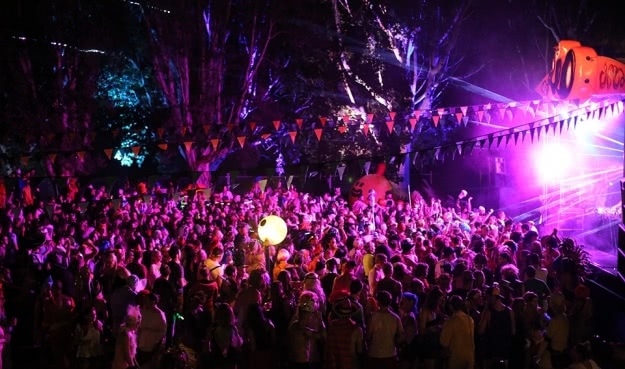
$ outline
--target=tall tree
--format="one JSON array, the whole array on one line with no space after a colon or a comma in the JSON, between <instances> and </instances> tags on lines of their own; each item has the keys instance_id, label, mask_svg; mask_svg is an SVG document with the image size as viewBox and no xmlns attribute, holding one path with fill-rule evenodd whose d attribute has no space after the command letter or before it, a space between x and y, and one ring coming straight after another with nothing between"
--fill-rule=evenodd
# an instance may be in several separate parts
<instances>
[{"instance_id":1,"label":"tall tree","mask_svg":"<svg viewBox=\"0 0 625 369\"><path fill-rule=\"evenodd\" d=\"M116 8L97 1L81 1L69 0L58 2L31 0L19 0L2 3L2 54L0 58L4 77L1 82L4 91L3 126L12 137L21 136L31 143L38 143L41 150L67 150L67 155L59 155L58 162L74 161L74 168L82 166L75 155L70 155L70 150L90 145L92 137L85 132L92 128L92 118L96 107L92 98L96 87L96 80L105 55L113 43L111 35L114 31L104 36L98 31L107 27L109 20L113 19Z\"/></svg>"},{"instance_id":2,"label":"tall tree","mask_svg":"<svg viewBox=\"0 0 625 369\"><path fill-rule=\"evenodd\" d=\"M337 39L341 50L336 59L337 64L343 74L344 92L349 95L352 103L356 103L359 92L373 99L385 109L410 108L430 109L440 96L462 58L454 53L457 40L464 22L470 14L471 0L455 1L451 4L437 1L423 0L415 2L393 1L346 0L332 0Z\"/></svg>"},{"instance_id":3,"label":"tall tree","mask_svg":"<svg viewBox=\"0 0 625 369\"><path fill-rule=\"evenodd\" d=\"M199 126L214 125L221 138L234 142L228 130L222 128L227 124L238 124L252 110L258 89L259 78L270 42L275 36L275 21L271 16L272 1L268 0L218 0L188 1L162 0L142 5L142 20L149 36L155 77L166 98L170 114L169 125L191 132ZM210 163L215 159L215 150L207 144L185 149L183 153L191 170L204 172L199 182L208 183Z\"/></svg>"}]
</instances>

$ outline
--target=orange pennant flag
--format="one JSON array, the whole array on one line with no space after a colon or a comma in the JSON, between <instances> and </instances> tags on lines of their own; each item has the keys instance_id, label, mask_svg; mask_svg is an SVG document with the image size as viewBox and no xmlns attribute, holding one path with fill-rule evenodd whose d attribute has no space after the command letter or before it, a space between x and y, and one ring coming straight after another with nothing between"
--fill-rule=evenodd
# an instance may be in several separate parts
<instances>
[{"instance_id":1,"label":"orange pennant flag","mask_svg":"<svg viewBox=\"0 0 625 369\"><path fill-rule=\"evenodd\" d=\"M455 114L458 122L460 125L463 115L463 113L459 112L458 112Z\"/></svg>"},{"instance_id":2,"label":"orange pennant flag","mask_svg":"<svg viewBox=\"0 0 625 369\"><path fill-rule=\"evenodd\" d=\"M104 149L104 152L108 159L110 160L112 157L113 149Z\"/></svg>"},{"instance_id":3,"label":"orange pennant flag","mask_svg":"<svg viewBox=\"0 0 625 369\"><path fill-rule=\"evenodd\" d=\"M166 151L168 148L168 144L164 143L160 144L158 144L159 149L164 150L162 151Z\"/></svg>"},{"instance_id":4,"label":"orange pennant flag","mask_svg":"<svg viewBox=\"0 0 625 369\"><path fill-rule=\"evenodd\" d=\"M271 134L269 133L265 133L261 135L261 138L265 140L271 136Z\"/></svg>"},{"instance_id":5,"label":"orange pennant flag","mask_svg":"<svg viewBox=\"0 0 625 369\"><path fill-rule=\"evenodd\" d=\"M389 116L391 120L394 120L396 115L396 112L389 112Z\"/></svg>"},{"instance_id":6,"label":"orange pennant flag","mask_svg":"<svg viewBox=\"0 0 625 369\"><path fill-rule=\"evenodd\" d=\"M232 132L233 128L234 128L234 124L232 123L228 123L227 126L228 131L231 132Z\"/></svg>"},{"instance_id":7,"label":"orange pennant flag","mask_svg":"<svg viewBox=\"0 0 625 369\"><path fill-rule=\"evenodd\" d=\"M187 131L187 127L186 126L182 126L181 129L181 133L183 137L185 136Z\"/></svg>"},{"instance_id":8,"label":"orange pennant flag","mask_svg":"<svg viewBox=\"0 0 625 369\"><path fill-rule=\"evenodd\" d=\"M411 131L414 131L417 123L417 118L410 118L409 121L411 129Z\"/></svg>"},{"instance_id":9,"label":"orange pennant flag","mask_svg":"<svg viewBox=\"0 0 625 369\"><path fill-rule=\"evenodd\" d=\"M53 153L52 153L48 155L48 159L53 163L55 163L56 158L57 154Z\"/></svg>"},{"instance_id":10,"label":"orange pennant flag","mask_svg":"<svg viewBox=\"0 0 625 369\"><path fill-rule=\"evenodd\" d=\"M390 134L391 132L392 134L394 126L394 122L392 121L387 121L386 124Z\"/></svg>"},{"instance_id":11,"label":"orange pennant flag","mask_svg":"<svg viewBox=\"0 0 625 369\"><path fill-rule=\"evenodd\" d=\"M280 121L278 120L274 120L273 123L275 129L278 130L280 126Z\"/></svg>"},{"instance_id":12,"label":"orange pennant flag","mask_svg":"<svg viewBox=\"0 0 625 369\"><path fill-rule=\"evenodd\" d=\"M346 114L345 114L342 119L344 120L342 121L346 124L349 123L350 120L350 116Z\"/></svg>"},{"instance_id":13,"label":"orange pennant flag","mask_svg":"<svg viewBox=\"0 0 625 369\"><path fill-rule=\"evenodd\" d=\"M193 142L191 141L185 141L184 144L185 148L187 152L191 150Z\"/></svg>"},{"instance_id":14,"label":"orange pennant flag","mask_svg":"<svg viewBox=\"0 0 625 369\"><path fill-rule=\"evenodd\" d=\"M440 120L440 116L436 115L434 115L433 114L432 119L434 123L435 127L437 127Z\"/></svg>"},{"instance_id":15,"label":"orange pennant flag","mask_svg":"<svg viewBox=\"0 0 625 369\"><path fill-rule=\"evenodd\" d=\"M363 125L363 132L365 136L368 136L369 132L369 124L367 123Z\"/></svg>"},{"instance_id":16,"label":"orange pennant flag","mask_svg":"<svg viewBox=\"0 0 625 369\"><path fill-rule=\"evenodd\" d=\"M208 135L210 130L210 125L206 124L205 124L203 126L203 131L205 135Z\"/></svg>"},{"instance_id":17,"label":"orange pennant flag","mask_svg":"<svg viewBox=\"0 0 625 369\"><path fill-rule=\"evenodd\" d=\"M367 123L371 124L373 120L374 116L374 114L372 113L368 113L367 116Z\"/></svg>"},{"instance_id":18,"label":"orange pennant flag","mask_svg":"<svg viewBox=\"0 0 625 369\"><path fill-rule=\"evenodd\" d=\"M241 148L243 148L246 140L246 136L238 136L237 138L239 145L240 143Z\"/></svg>"},{"instance_id":19,"label":"orange pennant flag","mask_svg":"<svg viewBox=\"0 0 625 369\"><path fill-rule=\"evenodd\" d=\"M319 141L320 141L323 130L322 128L318 128L314 129L314 132L318 140Z\"/></svg>"},{"instance_id":20,"label":"orange pennant flag","mask_svg":"<svg viewBox=\"0 0 625 369\"><path fill-rule=\"evenodd\" d=\"M85 151L78 151L80 152L76 152L76 154L80 161L83 161L85 156Z\"/></svg>"},{"instance_id":21,"label":"orange pennant flag","mask_svg":"<svg viewBox=\"0 0 625 369\"><path fill-rule=\"evenodd\" d=\"M342 134L344 134L346 132L347 128L346 126L342 125L338 127L338 131Z\"/></svg>"},{"instance_id":22,"label":"orange pennant flag","mask_svg":"<svg viewBox=\"0 0 625 369\"><path fill-rule=\"evenodd\" d=\"M297 120L296 118L296 122L298 129L300 129L301 131L303 124L303 120L302 118L298 118Z\"/></svg>"},{"instance_id":23,"label":"orange pennant flag","mask_svg":"<svg viewBox=\"0 0 625 369\"><path fill-rule=\"evenodd\" d=\"M257 123L253 121L249 123L250 129L253 133L254 132L257 124Z\"/></svg>"},{"instance_id":24,"label":"orange pennant flag","mask_svg":"<svg viewBox=\"0 0 625 369\"><path fill-rule=\"evenodd\" d=\"M158 128L157 131L159 138L163 139L162 138L164 133L164 128Z\"/></svg>"},{"instance_id":25,"label":"orange pennant flag","mask_svg":"<svg viewBox=\"0 0 625 369\"><path fill-rule=\"evenodd\" d=\"M211 144L212 144L213 150L217 150L219 143L220 140L216 138L210 140Z\"/></svg>"},{"instance_id":26,"label":"orange pennant flag","mask_svg":"<svg viewBox=\"0 0 625 369\"><path fill-rule=\"evenodd\" d=\"M291 131L290 130L289 135L293 144L294 142L295 144L295 140L297 135L297 131Z\"/></svg>"},{"instance_id":27,"label":"orange pennant flag","mask_svg":"<svg viewBox=\"0 0 625 369\"><path fill-rule=\"evenodd\" d=\"M22 156L20 159L22 164L25 166L27 166L29 162L30 156Z\"/></svg>"},{"instance_id":28,"label":"orange pennant flag","mask_svg":"<svg viewBox=\"0 0 625 369\"><path fill-rule=\"evenodd\" d=\"M327 122L327 117L321 117L319 118L321 123L322 127L325 127L325 125Z\"/></svg>"},{"instance_id":29,"label":"orange pennant flag","mask_svg":"<svg viewBox=\"0 0 625 369\"><path fill-rule=\"evenodd\" d=\"M135 157L137 157L140 151L141 147L142 146L133 146L131 149Z\"/></svg>"}]
</instances>

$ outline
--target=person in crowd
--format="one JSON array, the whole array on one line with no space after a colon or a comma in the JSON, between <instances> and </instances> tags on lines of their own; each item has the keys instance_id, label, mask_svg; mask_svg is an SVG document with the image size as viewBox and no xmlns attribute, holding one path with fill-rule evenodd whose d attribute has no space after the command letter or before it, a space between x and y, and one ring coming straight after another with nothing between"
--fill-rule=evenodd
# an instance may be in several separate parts
<instances>
[{"instance_id":1,"label":"person in crowd","mask_svg":"<svg viewBox=\"0 0 625 369\"><path fill-rule=\"evenodd\" d=\"M275 367L275 360L274 355L280 355L280 352L275 351L277 340L276 329L271 319L267 317L264 308L257 303L253 303L248 308L248 313L246 319L242 324L243 328L242 336L243 340L243 352L244 358L242 368L247 369L252 369L256 368L261 369Z\"/></svg>"},{"instance_id":2,"label":"person in crowd","mask_svg":"<svg viewBox=\"0 0 625 369\"><path fill-rule=\"evenodd\" d=\"M327 340L325 350L325 366L329 369L358 369L362 368L362 356L365 352L364 339L364 334L362 328L351 318L357 311L352 304L352 300L347 295L335 301L332 305L332 317L328 325L327 334Z\"/></svg>"},{"instance_id":3,"label":"person in crowd","mask_svg":"<svg viewBox=\"0 0 625 369\"><path fill-rule=\"evenodd\" d=\"M209 328L206 340L207 345L205 355L201 365L202 368L229 369L236 369L241 359L241 352L243 344L243 339L237 327L235 316L231 306L227 304L221 303L216 306L214 321L213 325Z\"/></svg>"},{"instance_id":4,"label":"person in crowd","mask_svg":"<svg viewBox=\"0 0 625 369\"><path fill-rule=\"evenodd\" d=\"M508 363L511 354L513 338L516 331L516 325L513 310L503 303L501 292L499 286L493 286L486 290L487 301L487 305L483 311L479 325L479 332L484 340L484 368L488 369L498 362L503 362Z\"/></svg>"},{"instance_id":5,"label":"person in crowd","mask_svg":"<svg viewBox=\"0 0 625 369\"><path fill-rule=\"evenodd\" d=\"M444 322L440 337L441 346L448 351L447 366L448 369L469 369L474 367L475 361L474 323L471 317L465 311L465 303L461 296L455 295L450 297L449 305L451 309L452 314L450 318Z\"/></svg>"},{"instance_id":6,"label":"person in crowd","mask_svg":"<svg viewBox=\"0 0 625 369\"><path fill-rule=\"evenodd\" d=\"M392 301L392 297L390 293L386 291L379 291L376 296L376 300L380 309L373 313L367 328L366 339L368 350L367 364L366 367L371 369L383 367L390 369L398 368L397 348L404 343L405 335L401 319L397 314L393 312L391 307Z\"/></svg>"},{"instance_id":7,"label":"person in crowd","mask_svg":"<svg viewBox=\"0 0 625 369\"><path fill-rule=\"evenodd\" d=\"M296 369L320 369L322 366L322 345L326 339L326 327L321 313L319 309L318 295L311 291L303 291L299 298L297 310L289 326L287 334L289 341L288 349L289 359L289 367Z\"/></svg>"},{"instance_id":8,"label":"person in crowd","mask_svg":"<svg viewBox=\"0 0 625 369\"><path fill-rule=\"evenodd\" d=\"M426 369L452 366L454 341L443 348L442 333L448 314L450 323L462 314L454 307L458 297L466 303L466 314L474 320L475 361L480 369L490 369L501 363L555 367L565 365L549 359L592 337L594 320L588 289L572 271L570 241L561 239L554 233L545 236L527 222L517 222L501 211L456 209L435 198L427 201L416 195L408 204L386 192L383 202L372 206L366 201L360 211L338 194L315 196L284 186L255 186L253 190L209 199L169 183L164 190L123 180L114 188L75 180L80 192L44 200L33 190L33 206L22 207L22 193L7 193L5 210L0 209L0 287L7 307L0 319L5 348L5 366L10 348L39 344L57 367L96 361L104 367L128 368L136 365L153 346L145 343L150 311L164 312L168 338L160 347L164 358L176 357L180 365L194 356L185 352L204 353L202 364L226 367L254 365L271 350L275 366L314 367L363 367L377 361L408 368L417 363ZM288 225L288 237L283 243L266 249L255 234L260 220L270 213L284 218ZM134 325L127 312L134 312L137 292L145 289L145 294L158 296L154 309L140 301L144 319ZM91 348L99 327L91 320L82 317L94 308L101 324L102 360L94 358ZM520 344L525 339L528 357L537 359L521 363L510 343ZM565 303L549 307L550 290L565 292ZM378 322L394 320L395 313L404 333L391 337L390 326ZM258 340L260 332L270 331L268 321L273 322L276 339ZM356 345L340 346L352 341L336 340L351 329ZM360 345L352 321L363 332L366 344ZM375 296L390 291L390 306L384 306L385 298ZM138 352L135 357L132 337L138 336ZM157 366L160 355L143 366ZM239 337L243 343L226 342L228 337ZM332 329L331 337L325 338L325 325ZM567 320L570 333L562 332ZM230 305L231 313L218 303ZM347 354L339 360L336 351Z\"/></svg>"},{"instance_id":9,"label":"person in crowd","mask_svg":"<svg viewBox=\"0 0 625 369\"><path fill-rule=\"evenodd\" d=\"M102 347L102 342L103 324L97 318L97 313L95 308L91 308L82 314L79 318L73 335L76 348L76 365L78 369L82 369L101 368L101 363L103 354Z\"/></svg>"},{"instance_id":10,"label":"person in crowd","mask_svg":"<svg viewBox=\"0 0 625 369\"><path fill-rule=\"evenodd\" d=\"M141 316L141 320L139 324L137 338L137 362L142 368L151 367L156 367L156 361L165 342L167 331L167 321L164 312L157 307L158 296L149 291L142 291L139 295L139 303Z\"/></svg>"},{"instance_id":11,"label":"person in crowd","mask_svg":"<svg viewBox=\"0 0 625 369\"><path fill-rule=\"evenodd\" d=\"M112 369L127 369L139 367L139 364L136 357L137 351L137 333L141 320L141 315L139 307L135 306L129 306L123 323L120 328L116 338Z\"/></svg>"}]
</instances>

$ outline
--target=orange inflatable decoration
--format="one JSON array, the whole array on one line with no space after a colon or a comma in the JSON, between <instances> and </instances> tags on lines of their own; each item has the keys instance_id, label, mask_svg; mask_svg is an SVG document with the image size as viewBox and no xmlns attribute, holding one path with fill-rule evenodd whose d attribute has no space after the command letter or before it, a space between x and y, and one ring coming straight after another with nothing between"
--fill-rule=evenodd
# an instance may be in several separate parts
<instances>
[{"instance_id":1,"label":"orange inflatable decoration","mask_svg":"<svg viewBox=\"0 0 625 369\"><path fill-rule=\"evenodd\" d=\"M610 58L597 55L596 51L590 47L582 46L579 41L563 40L558 43L554 50L554 57L551 70L535 89L544 99L555 100L586 100L595 95L625 93L625 64Z\"/></svg>"},{"instance_id":2,"label":"orange inflatable decoration","mask_svg":"<svg viewBox=\"0 0 625 369\"><path fill-rule=\"evenodd\" d=\"M369 174L362 177L354 183L350 191L348 200L351 205L362 196L364 196L364 201L368 203L368 195L370 190L373 189L376 194L376 202L384 199L386 192L391 191L392 187L391 183L386 178L384 174L386 167L384 164L378 164L378 166L375 174Z\"/></svg>"}]
</instances>

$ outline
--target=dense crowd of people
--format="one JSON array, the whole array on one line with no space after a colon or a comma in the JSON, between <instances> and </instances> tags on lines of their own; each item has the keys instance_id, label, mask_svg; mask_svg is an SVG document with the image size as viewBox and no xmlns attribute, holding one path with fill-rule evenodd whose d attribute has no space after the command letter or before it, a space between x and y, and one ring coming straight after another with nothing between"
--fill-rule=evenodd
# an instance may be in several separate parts
<instances>
[{"instance_id":1,"label":"dense crowd of people","mask_svg":"<svg viewBox=\"0 0 625 369\"><path fill-rule=\"evenodd\" d=\"M37 366L53 368L236 368L341 369L394 368L457 369L598 368L587 345L593 334L593 309L588 287L584 285L578 249L572 239L560 239L557 229L542 235L532 222L516 223L503 212L471 207L471 197L463 189L451 205L413 193L406 201L368 193L352 204L338 191L320 196L299 193L295 188L255 186L248 194L233 194L226 186L207 198L204 191L185 190L180 196L168 186L130 186L111 197L106 188L82 187L74 180L60 197L45 203L24 188L8 189L0 200L2 215L0 222L0 346L4 368L17 367L21 347L36 347L42 358ZM262 244L256 233L260 219L271 214L283 218L290 229L286 240L276 245Z\"/></svg>"}]
</instances>

